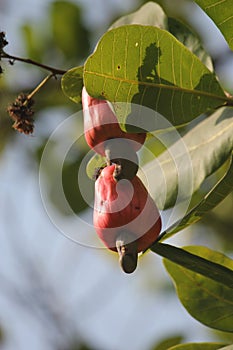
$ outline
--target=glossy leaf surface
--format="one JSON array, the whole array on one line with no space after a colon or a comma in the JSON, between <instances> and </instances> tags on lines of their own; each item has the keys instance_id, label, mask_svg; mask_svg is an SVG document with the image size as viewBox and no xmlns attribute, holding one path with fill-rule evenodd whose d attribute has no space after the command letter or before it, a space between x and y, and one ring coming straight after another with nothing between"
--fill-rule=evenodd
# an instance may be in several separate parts
<instances>
[{"instance_id":1,"label":"glossy leaf surface","mask_svg":"<svg viewBox=\"0 0 233 350\"><path fill-rule=\"evenodd\" d=\"M205 247L194 246L192 247L187 247L184 249L191 253L204 258L205 262L200 262L200 266L197 268L206 268L206 273L209 265L209 278L198 273L185 268L182 266L167 260L164 261L165 266L176 286L178 296L183 305L190 314L199 321L209 327L229 332L233 332L233 302L232 298L233 294L233 284L229 281L233 279L233 260L220 253ZM221 267L223 272L219 274ZM228 281L228 276L230 280Z\"/></svg>"}]
</instances>

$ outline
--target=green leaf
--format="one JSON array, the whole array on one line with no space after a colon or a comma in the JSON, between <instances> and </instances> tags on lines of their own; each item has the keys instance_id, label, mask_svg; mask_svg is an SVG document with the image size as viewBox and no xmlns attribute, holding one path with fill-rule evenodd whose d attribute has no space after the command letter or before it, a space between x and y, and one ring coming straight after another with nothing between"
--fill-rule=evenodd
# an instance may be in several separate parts
<instances>
[{"instance_id":1,"label":"green leaf","mask_svg":"<svg viewBox=\"0 0 233 350\"><path fill-rule=\"evenodd\" d=\"M21 27L21 31L23 36L25 47L27 55L30 59L35 60L40 63L43 59L42 59L45 49L45 44L43 39L37 33L31 25L26 23Z\"/></svg>"},{"instance_id":2,"label":"green leaf","mask_svg":"<svg viewBox=\"0 0 233 350\"><path fill-rule=\"evenodd\" d=\"M225 345L221 343L186 343L188 344L183 344L177 345L173 347L171 347L167 350L214 350L221 349L221 346Z\"/></svg>"},{"instance_id":3,"label":"green leaf","mask_svg":"<svg viewBox=\"0 0 233 350\"><path fill-rule=\"evenodd\" d=\"M147 2L136 11L128 15L122 17L113 23L110 29L116 28L120 26L132 24L137 24L151 26L155 26L161 29L167 30L173 35L192 52L212 71L213 67L210 57L201 45L201 41L195 33L183 23L173 18L167 17L167 16L160 5L154 2Z\"/></svg>"},{"instance_id":4,"label":"green leaf","mask_svg":"<svg viewBox=\"0 0 233 350\"><path fill-rule=\"evenodd\" d=\"M176 286L178 296L182 304L191 315L200 322L212 328L228 332L233 332L233 302L232 298L233 294L233 260L218 252L209 249L205 247L195 246L191 247L186 247L185 250L193 255L193 263L192 270L183 267L186 263L187 256L180 251L179 259L184 261L181 266L166 259L164 261L165 266ZM194 264L198 262L197 256L204 258L204 260L199 262L199 266ZM192 262L190 259L187 265ZM199 271L203 274L200 275Z\"/></svg>"},{"instance_id":5,"label":"green leaf","mask_svg":"<svg viewBox=\"0 0 233 350\"><path fill-rule=\"evenodd\" d=\"M154 2L149 1L145 4L141 6L138 10L134 12L124 16L120 18L113 23L110 28L111 29L126 25L133 24L137 24L150 26L154 26L158 27L162 29L167 29L167 17L165 13L160 5Z\"/></svg>"},{"instance_id":6,"label":"green leaf","mask_svg":"<svg viewBox=\"0 0 233 350\"><path fill-rule=\"evenodd\" d=\"M207 68L211 71L213 71L213 66L211 58L207 52L204 49L201 42L200 38L188 27L183 23L174 18L168 18L167 28L163 28L166 29L173 35L194 54L200 59L202 63L206 65Z\"/></svg>"},{"instance_id":7,"label":"green leaf","mask_svg":"<svg viewBox=\"0 0 233 350\"><path fill-rule=\"evenodd\" d=\"M71 69L65 73L62 77L61 82L62 89L65 95L69 98L74 102L77 103L81 103L81 96L83 84L83 68L84 67L80 66Z\"/></svg>"},{"instance_id":8,"label":"green leaf","mask_svg":"<svg viewBox=\"0 0 233 350\"><path fill-rule=\"evenodd\" d=\"M195 272L224 285L233 290L233 271L232 273L233 265L232 267L233 261L232 260L219 253L210 251L208 248L202 247L187 247L183 249L167 244L157 242L150 247L151 251L152 251L168 259L174 263L180 266ZM199 256L199 249L206 254L205 258ZM231 269L224 267L225 263L228 263L228 267L230 266ZM197 255L190 253L193 248ZM212 257L214 262L207 260L209 258L211 261ZM216 259L219 258L219 260Z\"/></svg>"},{"instance_id":9,"label":"green leaf","mask_svg":"<svg viewBox=\"0 0 233 350\"><path fill-rule=\"evenodd\" d=\"M183 219L177 223L174 224L161 235L162 239L170 237L174 234L182 230L192 224L200 220L207 212L211 210L219 204L228 194L232 192L233 188L233 164L232 157L229 161L229 166L227 171L223 177L219 181L211 191L205 196L201 202L197 205L186 215L185 215Z\"/></svg>"},{"instance_id":10,"label":"green leaf","mask_svg":"<svg viewBox=\"0 0 233 350\"><path fill-rule=\"evenodd\" d=\"M106 158L96 153L95 153L88 162L87 164L86 171L87 174L90 179L94 180L94 177L97 169L102 167L105 166L106 166Z\"/></svg>"},{"instance_id":11,"label":"green leaf","mask_svg":"<svg viewBox=\"0 0 233 350\"><path fill-rule=\"evenodd\" d=\"M87 60L84 66L84 83L89 94L97 98L104 98L112 102L127 102L145 106L160 113L174 125L180 125L188 122L207 110L215 108L223 104L227 99L214 74L209 71L201 61L167 31L152 26L128 25L110 30L101 38L95 51ZM141 121L140 127L144 126L143 114L139 110L133 117Z\"/></svg>"},{"instance_id":12,"label":"green leaf","mask_svg":"<svg viewBox=\"0 0 233 350\"><path fill-rule=\"evenodd\" d=\"M83 58L85 58L89 50L89 46L88 33L82 22L82 13L80 7L73 3L68 1L58 1L60 0L52 2L51 7L51 18L52 26L53 40L58 48L60 49L68 60L75 60L77 61Z\"/></svg>"},{"instance_id":13,"label":"green leaf","mask_svg":"<svg viewBox=\"0 0 233 350\"><path fill-rule=\"evenodd\" d=\"M167 350L171 347L175 345L180 343L182 341L183 337L179 335L175 336L173 336L165 339L160 342L154 347L150 350Z\"/></svg>"},{"instance_id":14,"label":"green leaf","mask_svg":"<svg viewBox=\"0 0 233 350\"><path fill-rule=\"evenodd\" d=\"M231 155L233 144L233 108L223 108L218 110L209 117L190 127L190 131L187 132L184 137L180 138L158 157L149 162L141 168L150 186L150 193L153 198L160 209L165 209L175 205L179 190L179 201L191 198L194 192L198 189L205 179L219 168ZM167 137L169 135L169 142L179 134L170 132L169 134L164 133L154 133L156 142L158 138L164 146L168 144ZM152 147L153 140L152 138L150 146L148 147Z\"/></svg>"},{"instance_id":15,"label":"green leaf","mask_svg":"<svg viewBox=\"0 0 233 350\"><path fill-rule=\"evenodd\" d=\"M89 198L84 198L78 177L79 172L81 169L83 161L85 162L86 149L80 147L82 141L80 138L78 147L77 143L73 143L65 157L61 159L61 155L58 151L58 141L50 140L48 145L47 138L44 143L37 150L37 157L41 167L41 175L46 184L46 194L53 205L59 212L61 214L65 216L71 216L82 211L88 207L89 199L94 197L94 189L90 180L86 177L82 177L82 185L84 188L88 188L88 192ZM61 147L62 140L59 139L59 146ZM71 133L65 135L71 138ZM77 128L79 127L81 123L77 123Z\"/></svg>"},{"instance_id":16,"label":"green leaf","mask_svg":"<svg viewBox=\"0 0 233 350\"><path fill-rule=\"evenodd\" d=\"M233 11L232 0L224 0L220 1L214 0L195 0L195 1L207 14L215 23L220 30L224 36L230 47L233 50Z\"/></svg>"},{"instance_id":17,"label":"green leaf","mask_svg":"<svg viewBox=\"0 0 233 350\"><path fill-rule=\"evenodd\" d=\"M88 207L88 203L83 199L79 186L77 184L77 176L79 168L82 158L80 157L78 161L65 164L64 165L62 173L62 183L65 197L71 209L76 213L80 212ZM65 210L65 206L63 204L59 199L57 195L56 188L55 186L52 186L51 198L56 206L62 214L67 214ZM71 211L69 209L68 214L70 215ZM87 185L88 187L88 182Z\"/></svg>"},{"instance_id":18,"label":"green leaf","mask_svg":"<svg viewBox=\"0 0 233 350\"><path fill-rule=\"evenodd\" d=\"M161 7L157 4L153 2L148 2L135 12L129 15L123 16L112 25L111 29L127 24L135 24L152 25L169 31L182 43L186 46L212 71L212 65L210 57L207 54L202 47L199 38L187 27L182 23L172 18L168 18ZM62 87L66 95L72 100L76 102L80 103L81 99L81 88L83 84L82 78L83 74L83 67L78 67L70 70L63 76L63 80ZM77 82L75 81L77 78Z\"/></svg>"}]
</instances>

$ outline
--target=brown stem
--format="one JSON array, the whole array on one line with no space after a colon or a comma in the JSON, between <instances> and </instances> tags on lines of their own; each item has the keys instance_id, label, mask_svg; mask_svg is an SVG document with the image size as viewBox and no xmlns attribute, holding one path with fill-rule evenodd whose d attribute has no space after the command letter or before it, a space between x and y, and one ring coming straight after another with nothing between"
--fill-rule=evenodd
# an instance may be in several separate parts
<instances>
[{"instance_id":1,"label":"brown stem","mask_svg":"<svg viewBox=\"0 0 233 350\"><path fill-rule=\"evenodd\" d=\"M225 105L225 106L232 107L233 105L233 98L232 100L228 100Z\"/></svg>"},{"instance_id":2,"label":"brown stem","mask_svg":"<svg viewBox=\"0 0 233 350\"><path fill-rule=\"evenodd\" d=\"M31 59L28 59L15 56L9 54L4 51L2 51L1 54L1 58L10 59L8 60L15 62L13 61L18 61L33 65L47 70L48 71L50 71L54 76L57 75L62 75L66 73L66 71L64 70L59 69L48 66L40 63Z\"/></svg>"},{"instance_id":3,"label":"brown stem","mask_svg":"<svg viewBox=\"0 0 233 350\"><path fill-rule=\"evenodd\" d=\"M27 100L31 99L47 82L48 80L54 76L54 74L51 74L47 76L46 75L45 79L42 80L40 84L39 82L39 86L38 84L35 89L27 96Z\"/></svg>"},{"instance_id":4,"label":"brown stem","mask_svg":"<svg viewBox=\"0 0 233 350\"><path fill-rule=\"evenodd\" d=\"M138 157L135 151L127 140L120 138L116 138L105 141L104 148L105 146L105 153L107 164L107 166L113 163L117 165L113 175L116 181L123 179L131 180L135 177L138 170Z\"/></svg>"}]
</instances>

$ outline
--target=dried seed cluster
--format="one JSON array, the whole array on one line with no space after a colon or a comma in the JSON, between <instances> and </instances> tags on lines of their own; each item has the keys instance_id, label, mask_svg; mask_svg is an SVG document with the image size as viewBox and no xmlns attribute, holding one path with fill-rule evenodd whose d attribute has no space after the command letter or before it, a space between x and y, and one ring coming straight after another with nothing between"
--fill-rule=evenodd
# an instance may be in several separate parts
<instances>
[{"instance_id":1,"label":"dried seed cluster","mask_svg":"<svg viewBox=\"0 0 233 350\"><path fill-rule=\"evenodd\" d=\"M8 40L7 42L5 34L4 32L0 32L0 50L1 52L3 48L7 45L8 45Z\"/></svg>"},{"instance_id":2,"label":"dried seed cluster","mask_svg":"<svg viewBox=\"0 0 233 350\"><path fill-rule=\"evenodd\" d=\"M8 43L8 41L6 39L5 34L4 32L0 32L0 60L1 62L2 52L3 54L3 49ZM0 67L0 74L4 73L3 72L3 70L1 66Z\"/></svg>"},{"instance_id":3,"label":"dried seed cluster","mask_svg":"<svg viewBox=\"0 0 233 350\"><path fill-rule=\"evenodd\" d=\"M32 107L34 103L33 99L29 99L27 94L21 93L16 99L7 109L7 111L12 119L13 119L14 123L12 126L14 129L20 132L29 135L27 134L32 134L34 129L34 119L32 118L34 114Z\"/></svg>"}]
</instances>

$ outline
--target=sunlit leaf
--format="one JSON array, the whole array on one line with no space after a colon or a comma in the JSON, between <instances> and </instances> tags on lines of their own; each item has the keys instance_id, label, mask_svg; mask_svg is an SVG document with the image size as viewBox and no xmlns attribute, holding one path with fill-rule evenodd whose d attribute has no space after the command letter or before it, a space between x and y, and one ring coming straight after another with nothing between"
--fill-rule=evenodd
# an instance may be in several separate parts
<instances>
[{"instance_id":1,"label":"sunlit leaf","mask_svg":"<svg viewBox=\"0 0 233 350\"><path fill-rule=\"evenodd\" d=\"M81 65L80 67L76 67L71 69L62 76L61 83L62 89L65 95L69 98L74 102L77 103L81 103L81 95L83 84L83 68Z\"/></svg>"},{"instance_id":2,"label":"sunlit leaf","mask_svg":"<svg viewBox=\"0 0 233 350\"><path fill-rule=\"evenodd\" d=\"M97 98L104 98L112 102L128 102L145 106L160 113L174 125L187 123L205 111L222 105L227 99L214 74L210 72L202 62L168 32L152 26L132 25L127 25L108 31L99 42L95 51L87 60L84 66L84 82L89 94ZM136 117L143 129L144 123L143 114L139 111L134 114L130 124Z\"/></svg>"},{"instance_id":3,"label":"sunlit leaf","mask_svg":"<svg viewBox=\"0 0 233 350\"><path fill-rule=\"evenodd\" d=\"M149 2L144 5L138 10L128 15L122 17L115 22L113 24L110 29L116 28L123 25L130 24L138 24L156 26L162 29L169 31L182 43L191 51L211 70L213 69L210 57L205 51L202 46L199 38L185 25L177 20L173 18L168 18L161 7L157 4L153 2ZM70 98L75 102L80 101L81 88L80 79L83 73L79 69L79 67L70 70L64 77L64 82L62 86L66 95ZM72 73L72 82L69 81L70 73ZM75 81L76 77L78 80L77 84ZM77 77L75 76L77 72Z\"/></svg>"},{"instance_id":4,"label":"sunlit leaf","mask_svg":"<svg viewBox=\"0 0 233 350\"><path fill-rule=\"evenodd\" d=\"M232 0L195 0L198 5L206 12L209 17L213 20L224 36L230 47L233 50L233 11Z\"/></svg>"},{"instance_id":5,"label":"sunlit leaf","mask_svg":"<svg viewBox=\"0 0 233 350\"><path fill-rule=\"evenodd\" d=\"M184 137L180 138L164 152L160 156L144 165L142 169L147 181L150 186L150 193L160 209L165 209L171 207L176 203L178 192L180 196L179 200L189 199L200 186L206 178L220 167L231 155L233 144L233 108L223 108L218 110L209 117L201 121L187 132ZM167 134L159 134L155 133L155 135L165 146L167 143ZM172 137L177 137L178 133L170 133L170 138L169 142L172 141ZM150 142L152 147L153 138Z\"/></svg>"},{"instance_id":6,"label":"sunlit leaf","mask_svg":"<svg viewBox=\"0 0 233 350\"><path fill-rule=\"evenodd\" d=\"M164 260L165 267L173 280L176 286L178 296L181 302L188 312L196 319L202 323L212 328L222 330L222 331L233 332L233 302L232 298L233 294L233 260L218 252L210 250L209 248L197 246L183 248L193 254L204 258L205 260L199 262L200 266L195 265L197 262L194 258L192 270L186 268L170 261L170 257ZM205 276L201 275L197 270L205 270ZM180 259L182 262L182 253Z\"/></svg>"},{"instance_id":7,"label":"sunlit leaf","mask_svg":"<svg viewBox=\"0 0 233 350\"><path fill-rule=\"evenodd\" d=\"M167 16L160 5L154 2L149 1L142 6L136 11L120 18L113 23L110 29L116 28L120 26L132 24L138 24L150 26L155 26L161 29L164 29L168 31L173 35L201 60L211 71L213 68L210 56L207 53L202 46L200 40L196 34L189 28L183 23L174 18L167 17Z\"/></svg>"},{"instance_id":8,"label":"sunlit leaf","mask_svg":"<svg viewBox=\"0 0 233 350\"><path fill-rule=\"evenodd\" d=\"M211 191L205 196L201 202L197 205L186 215L185 215L183 219L171 226L160 238L165 239L169 237L201 219L207 212L211 210L219 204L227 195L233 191L233 168L232 157L229 161L229 167L227 171L223 177L219 181Z\"/></svg>"},{"instance_id":9,"label":"sunlit leaf","mask_svg":"<svg viewBox=\"0 0 233 350\"><path fill-rule=\"evenodd\" d=\"M94 178L96 171L100 168L104 166L106 166L106 158L96 153L95 153L88 162L87 164L86 171L87 174L90 179L94 180Z\"/></svg>"}]
</instances>

